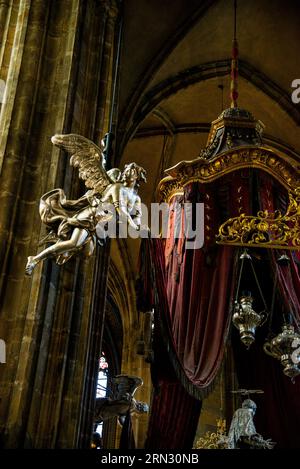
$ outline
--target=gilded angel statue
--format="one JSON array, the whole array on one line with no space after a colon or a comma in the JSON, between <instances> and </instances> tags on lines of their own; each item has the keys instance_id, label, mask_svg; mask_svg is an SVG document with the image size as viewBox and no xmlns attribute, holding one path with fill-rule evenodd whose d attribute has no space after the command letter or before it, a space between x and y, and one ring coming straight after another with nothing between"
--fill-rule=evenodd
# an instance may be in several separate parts
<instances>
[{"instance_id":1,"label":"gilded angel statue","mask_svg":"<svg viewBox=\"0 0 300 469\"><path fill-rule=\"evenodd\" d=\"M42 196L40 200L39 211L42 222L46 225L48 233L43 242L52 244L35 256L29 256L26 267L26 274L31 275L37 264L46 258L54 257L58 265L63 264L76 254L81 253L86 256L90 256L94 250L97 237L106 223L112 220L116 216L137 231L141 228L141 200L137 191L141 182L146 182L146 171L135 163L126 164L123 171L116 168L106 171L104 155L100 148L85 137L75 134L55 135L51 138L52 143L70 154L70 164L79 169L79 177L83 179L88 190L83 196L76 200L68 200L63 190L59 188L51 190Z\"/></svg>"}]
</instances>

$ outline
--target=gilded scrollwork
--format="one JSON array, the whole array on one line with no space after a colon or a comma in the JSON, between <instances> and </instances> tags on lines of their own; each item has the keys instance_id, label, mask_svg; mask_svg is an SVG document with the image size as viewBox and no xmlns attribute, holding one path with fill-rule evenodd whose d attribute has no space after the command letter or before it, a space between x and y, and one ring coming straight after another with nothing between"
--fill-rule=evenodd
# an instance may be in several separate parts
<instances>
[{"instance_id":1,"label":"gilded scrollwork","mask_svg":"<svg viewBox=\"0 0 300 469\"><path fill-rule=\"evenodd\" d=\"M200 157L191 161L182 161L165 172L169 175L161 181L158 188L159 199L169 201L175 193L183 190L186 185L192 182L210 183L217 179L237 170L247 168L255 168L260 169L270 174L277 180L287 189L293 191L296 187L300 186L300 176L286 156L267 147L239 147L218 155L210 160Z\"/></svg>"},{"instance_id":2,"label":"gilded scrollwork","mask_svg":"<svg viewBox=\"0 0 300 469\"><path fill-rule=\"evenodd\" d=\"M198 439L194 447L196 449L227 449L227 440L228 438L226 434L226 420L222 419L217 419L217 425L216 432L206 432L202 437Z\"/></svg>"},{"instance_id":3,"label":"gilded scrollwork","mask_svg":"<svg viewBox=\"0 0 300 469\"><path fill-rule=\"evenodd\" d=\"M220 226L218 234L216 238L218 244L236 245L290 249L300 249L300 185L293 192L289 191L289 204L286 212L284 215L278 210L272 213L266 210L258 212L256 216L242 214L237 217L229 219Z\"/></svg>"}]
</instances>

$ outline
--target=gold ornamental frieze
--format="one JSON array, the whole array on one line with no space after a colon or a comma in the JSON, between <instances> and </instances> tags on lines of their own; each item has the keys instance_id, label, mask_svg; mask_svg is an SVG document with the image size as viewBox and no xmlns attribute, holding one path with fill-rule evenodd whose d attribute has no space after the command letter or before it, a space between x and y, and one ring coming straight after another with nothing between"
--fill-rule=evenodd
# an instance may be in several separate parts
<instances>
[{"instance_id":1,"label":"gold ornamental frieze","mask_svg":"<svg viewBox=\"0 0 300 469\"><path fill-rule=\"evenodd\" d=\"M293 191L289 192L289 204L286 213L282 215L281 211L269 212L267 210L258 212L257 216L248 215L242 214L237 217L229 219L220 226L216 240L218 244L253 247L260 247L276 249L300 249L300 186Z\"/></svg>"},{"instance_id":2,"label":"gold ornamental frieze","mask_svg":"<svg viewBox=\"0 0 300 469\"><path fill-rule=\"evenodd\" d=\"M300 186L300 178L299 174L290 158L278 151L267 147L238 147L220 154L210 160L200 157L191 161L183 161L165 171L169 175L161 181L158 187L158 191L159 199L168 202L175 194L182 193L185 186L191 182L209 183L237 170L248 168L256 168L268 173L272 176L289 191L293 191Z\"/></svg>"}]
</instances>

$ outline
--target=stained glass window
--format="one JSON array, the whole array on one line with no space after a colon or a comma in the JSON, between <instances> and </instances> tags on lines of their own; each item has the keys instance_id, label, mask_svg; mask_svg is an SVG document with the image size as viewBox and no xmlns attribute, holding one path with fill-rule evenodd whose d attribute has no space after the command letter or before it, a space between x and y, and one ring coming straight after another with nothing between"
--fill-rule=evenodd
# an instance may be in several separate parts
<instances>
[{"instance_id":1,"label":"stained glass window","mask_svg":"<svg viewBox=\"0 0 300 469\"><path fill-rule=\"evenodd\" d=\"M97 384L97 391L96 396L97 398L106 397L107 393L107 385L109 369L109 365L106 359L105 353L103 352L102 351L99 361L99 366ZM99 423L94 431L100 435L100 439L102 439L103 429L103 422Z\"/></svg>"}]
</instances>

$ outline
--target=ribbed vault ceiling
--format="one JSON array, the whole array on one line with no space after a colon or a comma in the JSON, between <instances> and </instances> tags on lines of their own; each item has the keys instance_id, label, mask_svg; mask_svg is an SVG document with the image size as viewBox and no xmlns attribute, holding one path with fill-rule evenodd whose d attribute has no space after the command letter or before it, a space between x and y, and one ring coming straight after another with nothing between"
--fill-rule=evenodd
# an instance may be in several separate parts
<instances>
[{"instance_id":1,"label":"ribbed vault ceiling","mask_svg":"<svg viewBox=\"0 0 300 469\"><path fill-rule=\"evenodd\" d=\"M164 169L183 159L194 159L205 145L210 124L221 112L222 104L224 108L229 107L230 65L230 54L233 25L233 0L198 1L172 0L125 0L124 29L120 74L119 143L118 166L130 161L135 161L145 167L148 173L148 183L140 191L143 199L148 203L154 200L155 189ZM291 83L296 78L300 78L299 46L300 40L300 3L293 0L238 0L238 36L240 56L239 106L248 109L254 116L265 124L265 135L267 143L300 155L300 106L291 102ZM130 240L128 244L131 263L135 264L138 243Z\"/></svg>"}]
</instances>

